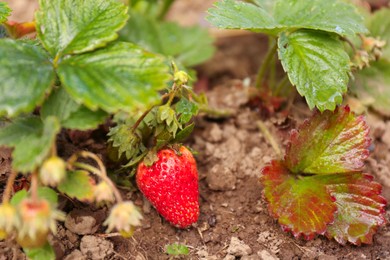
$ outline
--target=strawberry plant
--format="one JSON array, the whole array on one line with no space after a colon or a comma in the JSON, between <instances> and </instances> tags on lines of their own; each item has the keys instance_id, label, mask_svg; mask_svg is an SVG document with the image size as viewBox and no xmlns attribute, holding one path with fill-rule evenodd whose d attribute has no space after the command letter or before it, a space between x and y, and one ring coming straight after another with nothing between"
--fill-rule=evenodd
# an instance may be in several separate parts
<instances>
[{"instance_id":1,"label":"strawberry plant","mask_svg":"<svg viewBox=\"0 0 390 260\"><path fill-rule=\"evenodd\" d=\"M244 2L232 0L224 0L216 3L214 8L209 9L208 20L214 25L220 28L233 29L243 29L266 34L270 37L270 45L269 50L257 76L256 83L257 88L262 88L267 71L272 68L271 62L276 52L287 75L278 82L269 87L278 94L289 90L285 88L289 80L296 88L300 95L304 97L310 109L317 108L321 111L334 110L337 104L341 104L343 95L347 90L347 86L351 69L350 61L344 41L360 33L368 32L361 17L353 5L338 0L324 1L320 0L310 1L293 1L285 0L269 1L257 0Z\"/></svg>"},{"instance_id":2,"label":"strawberry plant","mask_svg":"<svg viewBox=\"0 0 390 260\"><path fill-rule=\"evenodd\" d=\"M186 171L183 178L192 177L191 190L187 201L180 202L184 213L186 206L191 207L192 215L186 215L186 221L182 222L178 219L172 219L162 213L172 223L184 228L196 221L199 214L196 165L190 151L183 147L177 150L173 144L182 140L189 135L194 126L190 119L202 108L208 106L204 97L196 95L187 84L189 78L186 73L177 69L176 65L171 66L169 58L146 51L134 43L142 43L142 38L132 39L133 43L117 40L119 31L125 26L129 18L127 6L115 0L104 1L39 0L40 7L35 16L35 22L19 24L7 20L10 10L5 3L0 2L0 23L5 23L9 38L0 39L1 82L0 113L2 117L2 127L0 131L0 145L12 147L12 168L3 195L3 202L0 207L0 238L15 239L31 259L53 259L54 253L47 241L47 234L56 231L56 222L64 220L64 213L57 209L58 196L56 191L84 202L94 202L99 205L114 204L106 221L107 231L115 230L126 237L132 235L135 227L140 225L142 216L131 201L124 201L114 182L110 179L101 158L92 152L77 151L68 158L60 158L57 147L57 136L66 134L68 130L86 130L95 129L113 114L116 125L110 132L111 151L128 161L125 170L134 172L138 163L142 162L139 167L145 171L150 167L158 167L166 164L160 161L153 165L162 153L171 153L163 159L176 158L178 167L186 167L171 175L179 179L182 172L191 167L191 177ZM187 66L191 66L207 58L213 52L211 47L202 58L198 58L197 52L189 49L172 53L159 52L177 59ZM28 190L22 189L12 196L14 183L20 173L29 179ZM173 1L165 1L161 12L165 13ZM30 38L18 38L35 31L37 36ZM182 51L187 51L189 59L179 59ZM183 32L175 25L167 25L178 31ZM143 31L141 27L132 29ZM160 52L152 48L147 48L152 51Z\"/></svg>"},{"instance_id":3,"label":"strawberry plant","mask_svg":"<svg viewBox=\"0 0 390 260\"><path fill-rule=\"evenodd\" d=\"M289 231L296 237L311 239L320 233L342 244L348 242L358 245L363 243L370 244L377 228L385 223L385 211L386 201L381 195L381 185L373 181L373 177L363 172L364 160L368 157L370 141L368 134L368 127L362 116L358 117L351 113L349 107L338 107L345 92L352 72L365 67L380 56L384 43L378 39L364 36L368 31L363 22L363 18L351 4L341 1L293 1L287 0L267 1L257 0L244 2L231 0L224 0L216 3L214 8L209 9L209 21L220 28L235 29L243 29L267 34L270 38L270 47L257 76L256 87L262 88L273 58L277 52L286 75L279 84L270 88L277 92L289 81L306 100L310 109L318 108L313 117L303 123L298 129L292 131L284 159L272 161L269 165L263 168L260 180L264 187L263 194L269 205L270 214L277 219L284 230ZM373 31L374 36L378 36L386 31L387 26L371 25L380 22L373 17L368 27ZM361 46L355 47L355 43L360 36ZM377 84L370 92L375 91L383 86ZM268 77L272 77L275 73L270 70ZM273 78L267 84L272 86ZM352 57L348 56L352 48ZM361 71L359 76L367 72ZM385 15L380 12L377 16Z\"/></svg>"}]
</instances>

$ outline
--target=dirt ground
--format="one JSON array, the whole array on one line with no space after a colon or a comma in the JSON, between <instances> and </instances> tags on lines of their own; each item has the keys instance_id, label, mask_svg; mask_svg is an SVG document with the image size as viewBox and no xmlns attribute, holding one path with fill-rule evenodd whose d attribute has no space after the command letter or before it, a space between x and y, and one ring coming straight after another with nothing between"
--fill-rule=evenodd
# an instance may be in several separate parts
<instances>
[{"instance_id":1,"label":"dirt ground","mask_svg":"<svg viewBox=\"0 0 390 260\"><path fill-rule=\"evenodd\" d=\"M261 195L262 188L258 180L261 168L269 161L276 158L276 154L255 122L262 121L282 147L285 147L289 131L300 123L309 113L305 103L299 98L295 101L287 117L282 112L264 120L262 111L248 108L247 82L250 76L255 74L267 43L262 36L237 33L239 34L220 36L216 44L218 51L212 60L198 68L200 79L197 89L206 90L211 106L221 109L229 109L233 116L225 120L200 117L196 121L196 129L186 144L197 152L196 158L199 172L201 213L197 225L187 230L181 230L173 227L158 215L154 208L145 200L138 190L122 190L124 197L133 200L142 211L144 217L142 226L137 228L132 238L126 239L114 234L106 236L102 223L107 215L107 209L65 199L61 200L61 209L68 213L66 221L60 224L58 233L51 236L50 240L55 249L58 259L72 260L93 259L170 259L165 252L166 246L175 243L186 244L190 250L190 254L179 259L229 260L238 259L246 260L267 259L316 259L320 260L347 259L390 259L390 224L382 227L375 236L373 245L359 247L351 245L342 246L323 237L319 237L310 241L296 240L290 234L283 232L275 220L269 216L266 205ZM373 151L367 162L366 172L373 174L376 180L383 185L383 194L390 202L390 121L370 112L367 117L370 127L373 140ZM100 153L105 160L104 129L83 135L63 133L57 145L61 155L66 155L78 149L87 149ZM178 17L184 24L203 23L204 19L190 12L200 13L197 8L206 8L212 1L199 1L180 0L176 7L186 19ZM0 259L26 259L18 245L0 242ZM0 168L6 171L9 161L3 160ZM13 0L15 5L17 1L24 1L34 7L34 1L22 0ZM386 214L389 220L390 211L388 206Z\"/></svg>"}]
</instances>

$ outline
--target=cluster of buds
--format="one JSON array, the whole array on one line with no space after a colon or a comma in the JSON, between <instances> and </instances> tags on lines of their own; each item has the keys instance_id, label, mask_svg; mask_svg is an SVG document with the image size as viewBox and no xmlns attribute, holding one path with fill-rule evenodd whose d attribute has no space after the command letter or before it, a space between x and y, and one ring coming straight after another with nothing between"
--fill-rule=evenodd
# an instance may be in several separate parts
<instances>
[{"instance_id":1,"label":"cluster of buds","mask_svg":"<svg viewBox=\"0 0 390 260\"><path fill-rule=\"evenodd\" d=\"M371 37L366 37L362 35L361 34L361 38L362 44L361 49L356 51L355 55L353 59L353 67L354 67L361 70L362 69L366 67L369 67L369 63L372 61L377 61L382 55L382 50L386 43L387 42Z\"/></svg>"},{"instance_id":2,"label":"cluster of buds","mask_svg":"<svg viewBox=\"0 0 390 260\"><path fill-rule=\"evenodd\" d=\"M42 247L47 241L47 236L51 230L51 232L56 232L56 220L65 220L65 215L56 209L46 200L42 199L34 200L30 198L25 198L15 207L8 203L3 203L0 207L0 230L1 238L4 239L13 235L16 235L17 242L23 247L27 248Z\"/></svg>"}]
</instances>

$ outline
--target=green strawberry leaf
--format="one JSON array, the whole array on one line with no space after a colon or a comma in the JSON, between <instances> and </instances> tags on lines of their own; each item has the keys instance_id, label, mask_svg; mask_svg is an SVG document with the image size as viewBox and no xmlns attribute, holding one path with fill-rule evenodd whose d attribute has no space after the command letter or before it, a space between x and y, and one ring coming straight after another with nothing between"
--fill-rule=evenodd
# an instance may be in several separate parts
<instances>
[{"instance_id":1,"label":"green strawberry leaf","mask_svg":"<svg viewBox=\"0 0 390 260\"><path fill-rule=\"evenodd\" d=\"M52 246L47 242L44 246L37 248L23 248L23 250L28 258L28 259L33 260L52 260L56 259L55 251L54 250Z\"/></svg>"},{"instance_id":2,"label":"green strawberry leaf","mask_svg":"<svg viewBox=\"0 0 390 260\"><path fill-rule=\"evenodd\" d=\"M340 107L333 112L327 111L321 114L317 112L311 119L306 121L298 129L291 132L290 143L286 150L285 162L288 169L294 173L323 174L352 172L361 170L364 165L364 160L368 157L369 153L368 149L371 140L368 136L369 128L365 121L363 116L356 117L350 110L349 107Z\"/></svg>"},{"instance_id":3,"label":"green strawberry leaf","mask_svg":"<svg viewBox=\"0 0 390 260\"><path fill-rule=\"evenodd\" d=\"M368 244L372 243L373 234L376 232L378 226L386 224L385 213L386 200L380 195L382 188L380 184L372 181L372 176L366 174L356 173L349 174L326 176L327 188L331 195L335 197L338 210L335 218L335 222L328 226L326 236L334 239L341 244L345 244L348 240L351 244L359 245L363 243Z\"/></svg>"},{"instance_id":4,"label":"green strawberry leaf","mask_svg":"<svg viewBox=\"0 0 390 260\"><path fill-rule=\"evenodd\" d=\"M1 77L0 86L1 91L0 100L0 115L5 115L13 117L23 112L31 112L37 105L41 104L44 99L46 91L48 92L54 80L54 71L48 56L46 52L41 47L19 41L7 39L0 39L0 79Z\"/></svg>"},{"instance_id":5,"label":"green strawberry leaf","mask_svg":"<svg viewBox=\"0 0 390 260\"><path fill-rule=\"evenodd\" d=\"M213 40L209 35L206 29L197 26L191 27L183 27L175 23L158 21L148 16L132 13L131 18L120 34L122 39L139 45L152 52L162 54L169 57L174 57L177 62L189 67L199 64L209 59L213 54L215 50L212 44Z\"/></svg>"},{"instance_id":6,"label":"green strawberry leaf","mask_svg":"<svg viewBox=\"0 0 390 260\"><path fill-rule=\"evenodd\" d=\"M58 196L56 192L52 189L48 187L38 187L38 197L47 200L51 205L56 206L58 203ZM10 201L10 204L15 207L19 205L22 200L28 197L29 194L26 190L22 189L14 194Z\"/></svg>"},{"instance_id":7,"label":"green strawberry leaf","mask_svg":"<svg viewBox=\"0 0 390 260\"><path fill-rule=\"evenodd\" d=\"M220 28L231 29L244 29L253 31L257 32L261 32L273 35L276 35L283 30L283 28L279 28L280 26L270 14L266 10L259 6L253 4L232 0L222 0L214 4L214 8L210 8L208 11L209 17L208 15L207 19L210 23Z\"/></svg>"},{"instance_id":8,"label":"green strawberry leaf","mask_svg":"<svg viewBox=\"0 0 390 260\"><path fill-rule=\"evenodd\" d=\"M23 138L27 139L30 137L39 135L43 128L42 121L38 117L30 116L28 117L19 117L14 120L10 123L1 128L0 129L0 145L12 146L16 146L20 143L20 139Z\"/></svg>"},{"instance_id":9,"label":"green strawberry leaf","mask_svg":"<svg viewBox=\"0 0 390 260\"><path fill-rule=\"evenodd\" d=\"M13 167L19 171L25 173L32 171L43 162L43 161L49 154L50 150L56 139L56 135L60 130L60 125L56 117L47 117L43 122L38 118L30 117L28 118L20 118L0 130L0 144L10 146L15 148L12 153L13 161Z\"/></svg>"},{"instance_id":10,"label":"green strawberry leaf","mask_svg":"<svg viewBox=\"0 0 390 260\"><path fill-rule=\"evenodd\" d=\"M192 102L187 99L183 97L180 100L176 105L175 107L176 113L180 115L178 120L181 124L185 124L189 122L192 118L194 116L196 116L199 110L199 108L197 104L193 102Z\"/></svg>"},{"instance_id":11,"label":"green strawberry leaf","mask_svg":"<svg viewBox=\"0 0 390 260\"><path fill-rule=\"evenodd\" d=\"M94 129L98 127L99 125L104 123L108 116L108 115L105 111L101 110L93 111L82 105L81 105L78 110L77 110L70 115L67 119L62 122L62 126L65 128L81 130L85 130Z\"/></svg>"},{"instance_id":12,"label":"green strawberry leaf","mask_svg":"<svg viewBox=\"0 0 390 260\"><path fill-rule=\"evenodd\" d=\"M189 250L187 246L186 245L174 243L166 246L166 253L173 256L187 255L189 254Z\"/></svg>"},{"instance_id":13,"label":"green strawberry leaf","mask_svg":"<svg viewBox=\"0 0 390 260\"><path fill-rule=\"evenodd\" d=\"M67 174L66 179L57 186L58 190L72 198L75 198L82 201L89 201L93 199L94 193L94 186L93 181L88 172L79 170L80 171L68 171Z\"/></svg>"},{"instance_id":14,"label":"green strawberry leaf","mask_svg":"<svg viewBox=\"0 0 390 260\"><path fill-rule=\"evenodd\" d=\"M67 93L64 88L60 87L61 88L54 89L42 106L40 112L41 116L43 119L49 116L56 116L61 122L67 119L71 114L79 109L80 105L75 102Z\"/></svg>"},{"instance_id":15,"label":"green strawberry leaf","mask_svg":"<svg viewBox=\"0 0 390 260\"><path fill-rule=\"evenodd\" d=\"M386 44L383 49L383 54L382 58L383 58L390 62L390 8L383 8L371 15L369 19L368 20L368 27L371 35L375 37L379 37L381 40L385 40Z\"/></svg>"},{"instance_id":16,"label":"green strawberry leaf","mask_svg":"<svg viewBox=\"0 0 390 260\"><path fill-rule=\"evenodd\" d=\"M195 125L195 123L192 123L185 127L177 133L175 138L174 141L175 143L179 143L182 142L188 138L194 129Z\"/></svg>"},{"instance_id":17,"label":"green strawberry leaf","mask_svg":"<svg viewBox=\"0 0 390 260\"><path fill-rule=\"evenodd\" d=\"M333 222L335 212L337 211L337 207L332 196L328 193L326 188L316 176L299 178L289 172L283 162L277 161L272 161L272 164L263 168L262 172L261 181L264 187L263 194L269 204L269 210L272 216L278 219L279 223L285 231L291 231L296 238L302 236L307 239L312 239L317 234L322 234L327 230L327 225Z\"/></svg>"},{"instance_id":18,"label":"green strawberry leaf","mask_svg":"<svg viewBox=\"0 0 390 260\"><path fill-rule=\"evenodd\" d=\"M121 123L116 126L110 129L108 136L110 136L109 140L112 144L112 146L118 148L118 152L119 156L125 153L126 159L130 159L142 152L147 148L142 144L140 136L138 133L132 133L131 126L125 123Z\"/></svg>"},{"instance_id":19,"label":"green strawberry leaf","mask_svg":"<svg viewBox=\"0 0 390 260\"><path fill-rule=\"evenodd\" d=\"M364 69L357 72L355 76L355 81L352 82L352 89L356 94L360 100L371 100L370 105L379 113L386 116L390 116L390 60L381 59L377 62L371 63L369 67Z\"/></svg>"},{"instance_id":20,"label":"green strawberry leaf","mask_svg":"<svg viewBox=\"0 0 390 260\"><path fill-rule=\"evenodd\" d=\"M52 92L48 99L46 100L41 109L41 117L45 118L49 116L55 116L61 121L61 126L67 128L71 129L84 130L92 129L96 128L99 124L103 123L108 116L108 114L102 110L92 111L82 105L77 104L69 95L63 88L58 88Z\"/></svg>"},{"instance_id":21,"label":"green strawberry leaf","mask_svg":"<svg viewBox=\"0 0 390 260\"><path fill-rule=\"evenodd\" d=\"M20 139L20 142L16 145L14 150L12 154L13 158L13 166L18 170L24 173L34 170L38 166L46 159L50 152L52 146L56 140L56 136L60 130L60 125L58 121L55 117L47 117L43 123L43 127L42 132L38 135L31 136L25 137Z\"/></svg>"},{"instance_id":22,"label":"green strawberry leaf","mask_svg":"<svg viewBox=\"0 0 390 260\"><path fill-rule=\"evenodd\" d=\"M296 86L299 93L305 97L310 109L317 107L320 111L329 110L334 110L337 104L342 103L342 95L347 91L348 77L348 72L350 71L349 58L341 41L328 33L308 30L300 30L288 35L283 33L278 41L279 51L279 55L284 69L287 73L292 84Z\"/></svg>"},{"instance_id":23,"label":"green strawberry leaf","mask_svg":"<svg viewBox=\"0 0 390 260\"><path fill-rule=\"evenodd\" d=\"M246 2L252 3L262 8L268 12L269 14L273 14L274 7L275 5L275 1L273 0L246 0Z\"/></svg>"},{"instance_id":24,"label":"green strawberry leaf","mask_svg":"<svg viewBox=\"0 0 390 260\"><path fill-rule=\"evenodd\" d=\"M4 2L0 2L0 24L4 23L7 19L10 14L11 14L11 10L8 5L8 4Z\"/></svg>"},{"instance_id":25,"label":"green strawberry leaf","mask_svg":"<svg viewBox=\"0 0 390 260\"><path fill-rule=\"evenodd\" d=\"M40 10L36 13L37 31L39 37L43 45L49 52L54 57L58 58L68 54L84 53L99 48L116 39L118 36L116 32L124 26L128 18L127 9L124 5L114 0L85 0L81 1L75 0L40 0Z\"/></svg>"},{"instance_id":26,"label":"green strawberry leaf","mask_svg":"<svg viewBox=\"0 0 390 260\"><path fill-rule=\"evenodd\" d=\"M165 64L163 59L150 53L146 53L136 46L129 43L118 42L110 45L103 49L90 53L82 54L65 59L61 61L58 67L58 73L62 83L67 91L77 103L83 103L85 106L94 111L100 108L109 113L114 113L120 110L131 111L136 108L140 108L151 105L159 100L159 96L158 91L165 87L165 83L169 78L169 66Z\"/></svg>"},{"instance_id":27,"label":"green strawberry leaf","mask_svg":"<svg viewBox=\"0 0 390 260\"><path fill-rule=\"evenodd\" d=\"M348 36L352 37L358 33L367 33L368 31L364 25L362 16L358 13L356 8L351 4L338 0L329 0L325 1L321 0L310 0L312 1L298 0L277 0L275 6L274 16L278 23L284 26L290 30L302 28L325 31L337 34L343 36Z\"/></svg>"},{"instance_id":28,"label":"green strawberry leaf","mask_svg":"<svg viewBox=\"0 0 390 260\"><path fill-rule=\"evenodd\" d=\"M247 3L231 0L223 0L216 3L214 8L208 10L209 15L208 20L214 25L220 28L233 29L243 29L275 35L285 31L293 31L297 29L309 29L325 31L337 34L343 36L353 36L358 33L364 33L368 32L363 23L363 19L357 12L353 5L337 0L332 0L326 1L320 0L304 1L278 0L274 3L258 0L252 1L256 4Z\"/></svg>"}]
</instances>

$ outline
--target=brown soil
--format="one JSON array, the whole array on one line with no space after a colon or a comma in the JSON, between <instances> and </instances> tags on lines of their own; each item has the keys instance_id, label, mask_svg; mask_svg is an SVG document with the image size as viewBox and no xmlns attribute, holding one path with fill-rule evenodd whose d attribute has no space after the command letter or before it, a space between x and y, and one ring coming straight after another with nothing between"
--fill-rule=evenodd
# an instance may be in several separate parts
<instances>
[{"instance_id":1,"label":"brown soil","mask_svg":"<svg viewBox=\"0 0 390 260\"><path fill-rule=\"evenodd\" d=\"M201 215L196 226L186 230L181 230L173 227L163 219L158 214L138 191L122 191L125 198L133 200L143 211L143 225L136 230L132 238L126 239L116 235L106 235L102 224L107 214L107 209L63 199L60 207L68 213L67 220L59 226L59 232L50 238L59 259L73 260L86 259L170 259L164 250L168 244L179 243L187 245L191 254L180 259L240 259L244 260L271 259L390 259L390 225L380 228L375 236L373 245L369 245L358 247L351 245L342 246L323 237L319 237L311 241L296 240L290 234L283 232L275 220L269 216L266 205L261 195L262 188L258 180L261 168L272 159L276 158L276 154L255 123L261 119L261 111L251 110L245 105L247 101L247 89L243 85L242 80L232 80L233 77L241 79L255 74L266 43L261 36L245 35L244 36L224 37L217 44L219 50L213 60L199 68L201 78L207 79L200 88L208 90L208 95L211 106L232 111L233 117L223 120L215 120L204 117L197 118L197 127L188 143L197 153L196 157L199 171ZM367 171L375 176L376 180L383 185L383 194L390 202L390 121L369 113L368 118L375 147L367 165ZM278 113L263 122L283 148L286 144L288 133L309 114L305 104L298 100L293 106L291 115L287 118ZM88 149L105 155L105 147L99 131L82 136L78 133L65 133L58 146L64 155L69 154L78 149ZM14 243L0 242L0 259L25 259L24 253ZM9 166L9 161L5 159L0 162L1 170ZM390 211L387 207L387 219L390 215Z\"/></svg>"}]
</instances>

